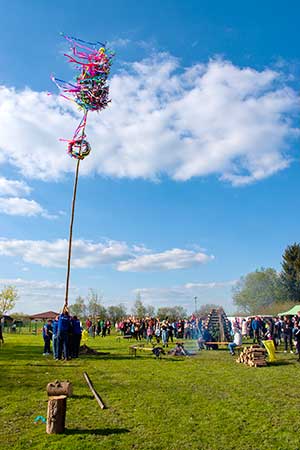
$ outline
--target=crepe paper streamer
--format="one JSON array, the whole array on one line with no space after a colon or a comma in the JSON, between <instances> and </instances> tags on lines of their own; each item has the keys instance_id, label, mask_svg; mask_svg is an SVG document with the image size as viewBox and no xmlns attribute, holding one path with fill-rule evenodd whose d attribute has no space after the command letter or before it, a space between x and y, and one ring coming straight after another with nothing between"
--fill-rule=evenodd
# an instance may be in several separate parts
<instances>
[{"instance_id":1,"label":"crepe paper streamer","mask_svg":"<svg viewBox=\"0 0 300 450\"><path fill-rule=\"evenodd\" d=\"M71 157L82 160L87 156L88 156L91 150L90 144L84 139L80 138L81 139L73 140L69 141L68 148L68 153Z\"/></svg>"},{"instance_id":2,"label":"crepe paper streamer","mask_svg":"<svg viewBox=\"0 0 300 450\"><path fill-rule=\"evenodd\" d=\"M111 67L114 53L106 48L106 44L101 42L87 42L80 39L62 34L62 36L71 44L70 54L64 54L70 63L73 64L78 73L73 82L68 82L52 76L51 78L61 92L61 96L70 101L75 102L84 113L83 118L75 131L72 139L68 141L68 152L72 158L83 160L90 152L91 148L86 139L85 130L88 111L100 111L106 108L110 102L109 95L109 87L107 84L107 80Z\"/></svg>"},{"instance_id":3,"label":"crepe paper streamer","mask_svg":"<svg viewBox=\"0 0 300 450\"><path fill-rule=\"evenodd\" d=\"M269 359L269 362L274 362L278 359L276 359L275 350L275 346L273 340L265 340L263 341L262 341L267 351Z\"/></svg>"},{"instance_id":4,"label":"crepe paper streamer","mask_svg":"<svg viewBox=\"0 0 300 450\"><path fill-rule=\"evenodd\" d=\"M39 421L43 422L41 423L46 423L46 418L42 416L38 415L40 416L38 416L34 419L34 423L37 424L38 424Z\"/></svg>"}]
</instances>

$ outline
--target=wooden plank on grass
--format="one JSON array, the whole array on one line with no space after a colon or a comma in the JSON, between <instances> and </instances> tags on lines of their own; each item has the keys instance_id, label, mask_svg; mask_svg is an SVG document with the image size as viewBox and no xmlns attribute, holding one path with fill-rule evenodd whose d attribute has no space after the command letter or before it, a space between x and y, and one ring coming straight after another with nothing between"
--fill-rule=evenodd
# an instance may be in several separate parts
<instances>
[{"instance_id":1,"label":"wooden plank on grass","mask_svg":"<svg viewBox=\"0 0 300 450\"><path fill-rule=\"evenodd\" d=\"M83 372L83 375L90 389L93 394L93 395L98 403L101 409L106 409L106 406L97 392L93 386L92 382L89 377L87 373L85 372Z\"/></svg>"}]
</instances>

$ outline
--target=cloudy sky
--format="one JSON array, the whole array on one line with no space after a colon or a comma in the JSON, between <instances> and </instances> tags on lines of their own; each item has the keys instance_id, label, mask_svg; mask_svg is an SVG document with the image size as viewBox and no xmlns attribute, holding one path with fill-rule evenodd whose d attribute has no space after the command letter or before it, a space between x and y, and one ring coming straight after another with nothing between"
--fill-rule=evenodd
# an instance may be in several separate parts
<instances>
[{"instance_id":1,"label":"cloudy sky","mask_svg":"<svg viewBox=\"0 0 300 450\"><path fill-rule=\"evenodd\" d=\"M75 73L62 54L69 49L58 33L62 32L88 40L107 41L116 54L110 80L111 105L104 112L89 114L87 132L92 152L81 164L75 217L70 302L92 288L102 294L105 305L123 302L129 309L139 291L144 302L155 306L180 304L192 311L195 295L199 303L222 303L228 312L232 312L231 288L239 277L262 266L280 269L281 255L287 245L299 240L299 90L300 84L298 2L291 1L287 10L280 1L251 2L247 8L239 2L155 0L141 2L113 0L105 4L90 0L84 3L86 15L82 14L83 3L76 0L44 2L18 0L1 6L3 25L0 30L0 253L0 285L14 284L20 293L17 311L32 312L61 308L64 298L68 234L75 163L66 153L65 142L58 140L71 138L82 114L58 94L50 79L51 74L70 81Z\"/></svg>"}]
</instances>

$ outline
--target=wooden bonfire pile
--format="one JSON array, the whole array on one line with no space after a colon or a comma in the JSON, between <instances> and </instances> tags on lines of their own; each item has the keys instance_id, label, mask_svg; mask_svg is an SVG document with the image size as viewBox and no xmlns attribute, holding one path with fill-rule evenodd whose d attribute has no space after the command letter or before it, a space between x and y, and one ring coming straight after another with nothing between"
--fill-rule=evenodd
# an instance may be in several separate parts
<instances>
[{"instance_id":1,"label":"wooden bonfire pile","mask_svg":"<svg viewBox=\"0 0 300 450\"><path fill-rule=\"evenodd\" d=\"M258 345L253 345L249 347L247 347L243 350L239 356L236 361L239 363L243 363L250 366L251 367L262 367L267 365L266 358L266 350L262 348Z\"/></svg>"},{"instance_id":2,"label":"wooden bonfire pile","mask_svg":"<svg viewBox=\"0 0 300 450\"><path fill-rule=\"evenodd\" d=\"M213 308L208 315L205 324L211 334L214 341L225 342L223 341L229 342L231 341L231 337L229 325L229 321L222 307L218 308Z\"/></svg>"}]
</instances>

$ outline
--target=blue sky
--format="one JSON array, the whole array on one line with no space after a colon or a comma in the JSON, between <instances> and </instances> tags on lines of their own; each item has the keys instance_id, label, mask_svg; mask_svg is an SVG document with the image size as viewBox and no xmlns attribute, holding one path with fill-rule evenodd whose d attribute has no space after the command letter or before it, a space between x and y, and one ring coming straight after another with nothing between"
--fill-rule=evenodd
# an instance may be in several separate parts
<instances>
[{"instance_id":1,"label":"blue sky","mask_svg":"<svg viewBox=\"0 0 300 450\"><path fill-rule=\"evenodd\" d=\"M59 308L63 305L69 216L75 165L65 152L65 144L58 139L71 137L81 114L60 97L50 78L51 73L69 81L75 74L62 56L67 47L60 35L60 31L88 40L107 40L116 53L110 81L112 105L100 114L90 114L86 131L93 150L81 165L74 229L74 254L71 281L71 300L93 288L103 295L105 305L123 302L130 309L138 291L144 302L156 306L180 303L190 311L197 295L199 304L215 302L224 305L227 312L232 312L231 288L239 277L261 266L280 269L281 255L287 245L299 240L299 37L298 17L300 6L291 0L287 6L278 1L252 2L246 5L236 1L223 2L193 1L112 1L108 3L68 1L0 3L4 23L0 30L0 119L1 127L0 158L0 284L16 284L20 294L17 310L32 312Z\"/></svg>"}]
</instances>

